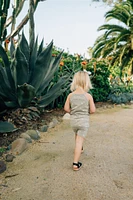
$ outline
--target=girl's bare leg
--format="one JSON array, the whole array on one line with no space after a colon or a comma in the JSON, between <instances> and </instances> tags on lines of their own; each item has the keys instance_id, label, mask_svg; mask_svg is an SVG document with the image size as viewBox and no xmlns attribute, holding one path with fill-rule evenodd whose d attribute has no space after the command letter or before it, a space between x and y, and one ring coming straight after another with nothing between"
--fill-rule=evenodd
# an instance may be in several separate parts
<instances>
[{"instance_id":1,"label":"girl's bare leg","mask_svg":"<svg viewBox=\"0 0 133 200\"><path fill-rule=\"evenodd\" d=\"M82 145L81 153L83 153L84 152L83 147ZM75 142L76 144L76 140L77 134L75 134Z\"/></svg>"},{"instance_id":2,"label":"girl's bare leg","mask_svg":"<svg viewBox=\"0 0 133 200\"><path fill-rule=\"evenodd\" d=\"M76 134L75 135L75 145L74 158L74 163L78 163L79 161L79 159L80 157L83 144L84 138Z\"/></svg>"}]
</instances>

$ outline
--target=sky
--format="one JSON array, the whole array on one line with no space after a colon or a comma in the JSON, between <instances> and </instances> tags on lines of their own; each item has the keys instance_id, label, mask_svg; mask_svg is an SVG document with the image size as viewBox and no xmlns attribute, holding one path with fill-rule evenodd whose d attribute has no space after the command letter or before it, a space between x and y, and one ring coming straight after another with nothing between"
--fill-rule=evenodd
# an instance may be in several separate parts
<instances>
[{"instance_id":1,"label":"sky","mask_svg":"<svg viewBox=\"0 0 133 200\"><path fill-rule=\"evenodd\" d=\"M44 43L47 44L53 40L54 46L72 54L77 53L85 56L86 57L88 56L87 52L87 48L93 46L96 39L102 33L97 31L99 26L105 23L104 15L110 8L104 4L98 3L92 3L91 0L47 0L45 1L41 1L38 6L35 12L35 32L36 36L38 35L40 42L44 37ZM20 16L20 20L26 14L29 6L25 4L23 11ZM28 24L24 27L24 31L28 36Z\"/></svg>"}]
</instances>

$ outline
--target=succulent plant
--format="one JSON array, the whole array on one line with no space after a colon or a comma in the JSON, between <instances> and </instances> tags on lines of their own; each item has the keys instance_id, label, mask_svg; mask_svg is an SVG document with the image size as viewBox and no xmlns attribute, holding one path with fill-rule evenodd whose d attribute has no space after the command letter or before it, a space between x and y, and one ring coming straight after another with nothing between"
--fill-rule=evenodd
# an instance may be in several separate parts
<instances>
[{"instance_id":1,"label":"succulent plant","mask_svg":"<svg viewBox=\"0 0 133 200\"><path fill-rule=\"evenodd\" d=\"M6 121L0 121L0 133L4 133L4 132L8 133L9 132L13 132L17 130L18 129L14 127L14 125Z\"/></svg>"},{"instance_id":2,"label":"succulent plant","mask_svg":"<svg viewBox=\"0 0 133 200\"><path fill-rule=\"evenodd\" d=\"M0 97L2 101L0 106L5 105L9 108L28 107L34 99L38 106L42 107L46 107L50 103L62 93L61 87L65 84L66 78L64 77L60 78L58 82L48 91L47 88L55 73L58 69L60 61L62 55L62 51L57 57L52 57L53 40L46 48L43 48L43 40L38 47L38 37L33 45L33 47L31 50L26 39L24 33L22 33L20 41L15 49L14 43L11 41L10 52L10 57L8 57L3 47L0 44L0 56L2 60L0 67L0 78L1 82L0 89Z\"/></svg>"}]
</instances>

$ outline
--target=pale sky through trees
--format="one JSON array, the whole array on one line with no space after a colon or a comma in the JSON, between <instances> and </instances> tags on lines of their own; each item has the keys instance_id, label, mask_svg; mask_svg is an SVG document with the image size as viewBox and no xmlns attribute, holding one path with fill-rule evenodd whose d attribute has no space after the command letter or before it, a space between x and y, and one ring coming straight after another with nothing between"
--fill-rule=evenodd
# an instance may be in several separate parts
<instances>
[{"instance_id":1,"label":"pale sky through trees","mask_svg":"<svg viewBox=\"0 0 133 200\"><path fill-rule=\"evenodd\" d=\"M105 4L95 3L91 3L91 0L46 0L45 2L40 2L35 13L35 28L36 36L39 35L39 41L44 38L45 44L50 43L53 38L54 46L58 47L65 50L66 52L68 51L73 54L78 53L83 55L87 53L87 48L93 45L95 40L100 33L97 32L97 28L104 23L104 16L105 12L110 9ZM23 13L20 16L21 19L27 13L28 5L25 5ZM26 25L24 29L24 33L28 36L28 25Z\"/></svg>"}]
</instances>

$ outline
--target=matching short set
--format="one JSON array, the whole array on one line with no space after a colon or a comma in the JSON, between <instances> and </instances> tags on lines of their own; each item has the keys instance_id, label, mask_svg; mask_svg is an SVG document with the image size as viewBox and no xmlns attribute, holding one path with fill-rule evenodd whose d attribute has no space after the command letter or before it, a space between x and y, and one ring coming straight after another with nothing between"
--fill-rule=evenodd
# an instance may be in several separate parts
<instances>
[{"instance_id":1,"label":"matching short set","mask_svg":"<svg viewBox=\"0 0 133 200\"><path fill-rule=\"evenodd\" d=\"M70 116L71 114L71 126L74 132L78 134L80 136L81 136L85 138L87 135L89 128L89 102L85 95L86 94L78 94L74 93L76 94L72 94L70 98L71 111Z\"/></svg>"}]
</instances>

